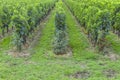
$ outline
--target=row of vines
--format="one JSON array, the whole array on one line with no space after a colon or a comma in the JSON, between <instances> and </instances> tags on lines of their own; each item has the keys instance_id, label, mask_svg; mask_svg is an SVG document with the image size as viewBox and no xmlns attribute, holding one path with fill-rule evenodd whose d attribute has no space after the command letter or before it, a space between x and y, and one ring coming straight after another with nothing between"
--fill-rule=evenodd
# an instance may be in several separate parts
<instances>
[{"instance_id":1,"label":"row of vines","mask_svg":"<svg viewBox=\"0 0 120 80\"><path fill-rule=\"evenodd\" d=\"M21 0L18 1L14 0L1 0L0 3L1 7L0 5L0 33L3 37L6 32L9 34L9 30L13 30L13 42L17 50L20 51L22 50L22 46L26 44L27 40L27 39L34 31L38 26L40 22L41 21L47 16L50 11L51 10L52 10L55 5L55 2L58 0L43 0L45 1L37 0L23 0L25 1Z\"/></svg>"},{"instance_id":2,"label":"row of vines","mask_svg":"<svg viewBox=\"0 0 120 80\"><path fill-rule=\"evenodd\" d=\"M56 8L55 21L55 35L54 39L53 46L54 53L58 55L65 54L67 53L68 43L68 35L67 30L66 19L66 15L64 10L62 1L60 1L56 4Z\"/></svg>"},{"instance_id":3,"label":"row of vines","mask_svg":"<svg viewBox=\"0 0 120 80\"><path fill-rule=\"evenodd\" d=\"M88 37L93 45L94 46L98 46L100 51L104 50L104 47L107 45L106 41L106 37L111 31L115 33L119 36L120 36L120 0L113 0L115 1L109 0L64 0L65 3L68 7L72 13L76 18L77 20L85 30L85 32L88 36Z\"/></svg>"}]
</instances>

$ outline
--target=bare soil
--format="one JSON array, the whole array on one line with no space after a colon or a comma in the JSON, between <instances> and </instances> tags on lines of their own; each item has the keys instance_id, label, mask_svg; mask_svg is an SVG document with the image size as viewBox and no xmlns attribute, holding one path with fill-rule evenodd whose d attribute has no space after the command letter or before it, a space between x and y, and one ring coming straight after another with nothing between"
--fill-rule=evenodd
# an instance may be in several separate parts
<instances>
[{"instance_id":1,"label":"bare soil","mask_svg":"<svg viewBox=\"0 0 120 80\"><path fill-rule=\"evenodd\" d=\"M107 78L112 78L116 76L117 74L118 73L114 70L110 69L106 70L104 70L103 73Z\"/></svg>"},{"instance_id":2,"label":"bare soil","mask_svg":"<svg viewBox=\"0 0 120 80\"><path fill-rule=\"evenodd\" d=\"M14 57L29 57L30 55L30 53L26 51L23 52L19 52L11 50L12 51L8 51L7 54Z\"/></svg>"},{"instance_id":3,"label":"bare soil","mask_svg":"<svg viewBox=\"0 0 120 80\"><path fill-rule=\"evenodd\" d=\"M86 79L90 77L90 72L86 71L79 71L73 74L69 76L72 77L73 77L77 79Z\"/></svg>"}]
</instances>

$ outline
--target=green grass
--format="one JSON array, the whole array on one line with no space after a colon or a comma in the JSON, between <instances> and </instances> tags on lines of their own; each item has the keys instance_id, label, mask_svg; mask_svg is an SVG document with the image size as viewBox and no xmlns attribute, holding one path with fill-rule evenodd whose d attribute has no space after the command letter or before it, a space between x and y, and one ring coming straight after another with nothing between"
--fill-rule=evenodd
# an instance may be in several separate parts
<instances>
[{"instance_id":1,"label":"green grass","mask_svg":"<svg viewBox=\"0 0 120 80\"><path fill-rule=\"evenodd\" d=\"M73 50L73 54L75 58L75 59L79 60L84 59L89 59L87 58L91 59L95 59L97 55L95 53L90 47L91 47L87 38L85 34L82 33L81 28L78 24L77 26L77 22L75 22L74 18L75 20L75 18L71 16L71 15L67 8L64 6L64 8L66 12L66 17L67 17L66 21L68 28L69 35L70 41L70 46L71 46Z\"/></svg>"},{"instance_id":2,"label":"green grass","mask_svg":"<svg viewBox=\"0 0 120 80\"><path fill-rule=\"evenodd\" d=\"M9 49L11 45L11 36L10 36L3 38L0 42L0 48L3 50Z\"/></svg>"},{"instance_id":3,"label":"green grass","mask_svg":"<svg viewBox=\"0 0 120 80\"><path fill-rule=\"evenodd\" d=\"M34 53L30 56L25 58L14 58L11 56L9 56L7 55L5 50L10 48L9 47L8 44L10 44L10 37L7 38L3 40L0 44L0 49L2 46L3 50L2 48L3 51L0 51L0 80L119 80L120 78L120 60L112 61L102 55L95 53L91 48L90 50L90 45L86 37L82 32L80 28L80 26L78 26L68 10L64 4L63 8L65 9L66 15L67 20L66 21L68 29L69 35L69 42L70 46L72 49L73 53L73 57L67 57L57 56L53 54L52 49L52 42L54 35L54 29L55 31L54 25L54 21L55 11L54 9L50 16L50 17L46 23L46 25L44 29L42 30L42 34L39 40L39 42L36 46L36 47L31 50L33 50L32 53ZM76 78L71 75L73 75L78 72L82 72L83 71L87 71L90 73L90 77L86 79ZM103 72L105 71L103 70L108 70L110 69L115 70L116 72L116 77L111 78L107 78ZM118 48L116 51L119 50Z\"/></svg>"},{"instance_id":4,"label":"green grass","mask_svg":"<svg viewBox=\"0 0 120 80\"><path fill-rule=\"evenodd\" d=\"M120 38L118 38L118 36L116 34L110 33L111 34L107 36L107 40L110 44L111 48L113 49L115 53L120 54Z\"/></svg>"}]
</instances>

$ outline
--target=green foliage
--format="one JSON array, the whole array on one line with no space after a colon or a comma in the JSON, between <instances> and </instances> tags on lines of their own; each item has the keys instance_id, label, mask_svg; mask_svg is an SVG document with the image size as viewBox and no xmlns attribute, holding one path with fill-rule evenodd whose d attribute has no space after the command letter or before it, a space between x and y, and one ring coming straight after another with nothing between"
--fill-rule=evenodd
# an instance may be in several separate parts
<instances>
[{"instance_id":1,"label":"green foliage","mask_svg":"<svg viewBox=\"0 0 120 80\"><path fill-rule=\"evenodd\" d=\"M2 30L2 32L3 36L6 28L8 33L8 30L9 26L14 27L14 29L13 42L18 51L21 51L22 50L22 46L24 46L27 42L27 38L28 38L30 34L32 34L35 29L39 24L41 20L45 17L46 17L49 12L54 6L54 5L57 0L49 0L49 1L47 0L42 2L38 1L33 2L32 0L27 2L27 0L23 2L19 1L21 2L16 2L16 3L17 4L13 4L15 1L12 3L11 1L11 3L5 2L0 9L0 27Z\"/></svg>"},{"instance_id":2,"label":"green foliage","mask_svg":"<svg viewBox=\"0 0 120 80\"><path fill-rule=\"evenodd\" d=\"M94 46L99 46L99 48L101 48L102 47L103 49L100 49L100 52L101 50L102 52L104 48L106 46L104 45L104 47L102 45L104 44L101 44L106 42L105 41L106 36L109 32L111 28L111 13L110 11L103 8L103 5L104 7L106 2L102 2L98 3L100 2L97 3L97 2L85 0L86 1L80 1L76 2L78 1L69 0L65 0L65 2L68 7L76 18L79 23L80 21L81 26L84 27L85 31L86 29L86 35L87 33L88 37L93 45ZM94 3L96 4L93 4Z\"/></svg>"},{"instance_id":3,"label":"green foliage","mask_svg":"<svg viewBox=\"0 0 120 80\"><path fill-rule=\"evenodd\" d=\"M58 7L63 4L60 3L60 5L58 2L57 6L58 6L56 11L55 20L55 28L56 26L55 35L54 42L53 43L54 45L53 50L54 48L54 53L57 54L65 54L67 51L68 42L67 37L68 39L67 33L66 20L66 16L62 7Z\"/></svg>"},{"instance_id":4,"label":"green foliage","mask_svg":"<svg viewBox=\"0 0 120 80\"><path fill-rule=\"evenodd\" d=\"M98 23L99 27L99 31L98 42L98 46L100 51L103 51L107 44L106 39L107 34L108 35L111 28L111 23L110 12L108 10L105 10L98 12L97 16L98 15L99 22Z\"/></svg>"},{"instance_id":5,"label":"green foliage","mask_svg":"<svg viewBox=\"0 0 120 80\"><path fill-rule=\"evenodd\" d=\"M117 32L118 37L120 37L120 5L118 4L113 5L115 6L112 11L113 15L112 16L112 22L113 30L116 34Z\"/></svg>"},{"instance_id":6,"label":"green foliage","mask_svg":"<svg viewBox=\"0 0 120 80\"><path fill-rule=\"evenodd\" d=\"M12 8L8 5L4 6L6 5L2 5L2 8L0 10L0 27L2 31L2 34L4 37L5 31L8 32L8 28L10 23L11 13L10 9L11 10L10 8Z\"/></svg>"},{"instance_id":7,"label":"green foliage","mask_svg":"<svg viewBox=\"0 0 120 80\"><path fill-rule=\"evenodd\" d=\"M15 35L13 37L14 41L13 39L14 44L19 52L22 50L22 45L26 43L26 39L28 35L29 30L28 32L29 28L29 26L25 17L20 14L18 14L13 16L12 17L11 21L12 19L12 25L15 26L15 34L14 32Z\"/></svg>"}]
</instances>

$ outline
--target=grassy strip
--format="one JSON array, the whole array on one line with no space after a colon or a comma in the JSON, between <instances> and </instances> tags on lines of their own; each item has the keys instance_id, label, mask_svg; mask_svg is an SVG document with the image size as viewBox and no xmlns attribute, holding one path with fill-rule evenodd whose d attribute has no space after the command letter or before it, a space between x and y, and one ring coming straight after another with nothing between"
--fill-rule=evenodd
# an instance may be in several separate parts
<instances>
[{"instance_id":1,"label":"grassy strip","mask_svg":"<svg viewBox=\"0 0 120 80\"><path fill-rule=\"evenodd\" d=\"M34 53L33 58L37 60L42 58L43 59L45 53L51 52L52 48L52 41L54 34L54 30L55 30L54 26L54 22L55 10L53 10L51 14L49 19L44 23L46 25L44 27L46 28L43 28L42 33L40 39L38 43L38 45L35 45L37 46L33 49L35 54Z\"/></svg>"},{"instance_id":2,"label":"grassy strip","mask_svg":"<svg viewBox=\"0 0 120 80\"><path fill-rule=\"evenodd\" d=\"M66 11L67 20L66 20L68 28L69 35L70 41L70 46L71 46L73 50L73 54L75 58L75 59L79 60L84 59L89 59L87 58L92 59L96 58L96 55L91 47L91 45L90 45L88 40L85 34L83 34L81 30L82 30L75 20L75 18L73 17L68 9L68 7L67 9L64 5L65 13Z\"/></svg>"},{"instance_id":3,"label":"grassy strip","mask_svg":"<svg viewBox=\"0 0 120 80\"><path fill-rule=\"evenodd\" d=\"M111 49L113 49L114 52L118 54L120 54L120 40L116 34L110 33L111 34L107 36L107 40L110 45Z\"/></svg>"}]
</instances>

